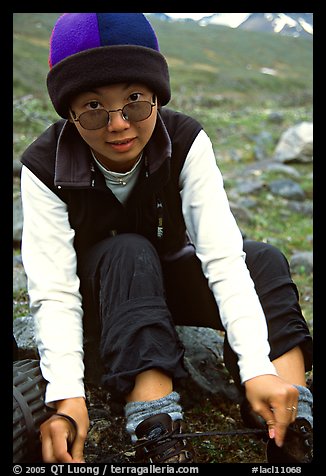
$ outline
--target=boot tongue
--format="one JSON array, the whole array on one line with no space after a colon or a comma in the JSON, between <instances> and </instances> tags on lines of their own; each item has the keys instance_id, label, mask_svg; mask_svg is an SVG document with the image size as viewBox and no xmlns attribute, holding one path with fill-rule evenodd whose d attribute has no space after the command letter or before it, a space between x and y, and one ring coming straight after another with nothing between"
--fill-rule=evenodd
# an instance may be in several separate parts
<instances>
[{"instance_id":1,"label":"boot tongue","mask_svg":"<svg viewBox=\"0 0 326 476\"><path fill-rule=\"evenodd\" d=\"M156 439L164 433L164 427L162 427L162 425L158 424L160 425L156 426L149 431L147 435L147 438L150 440Z\"/></svg>"},{"instance_id":2,"label":"boot tongue","mask_svg":"<svg viewBox=\"0 0 326 476\"><path fill-rule=\"evenodd\" d=\"M145 436L149 439L154 439L160 436L165 433L170 427L171 429L172 421L171 417L167 414L159 414L148 418L142 422L138 425L135 431L137 438L141 438L141 437Z\"/></svg>"}]
</instances>

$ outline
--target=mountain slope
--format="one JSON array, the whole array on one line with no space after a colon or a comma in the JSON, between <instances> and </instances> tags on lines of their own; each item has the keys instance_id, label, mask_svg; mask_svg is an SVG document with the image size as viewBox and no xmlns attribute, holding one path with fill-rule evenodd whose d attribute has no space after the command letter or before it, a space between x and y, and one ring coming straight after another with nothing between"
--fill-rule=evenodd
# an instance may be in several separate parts
<instances>
[{"instance_id":1,"label":"mountain slope","mask_svg":"<svg viewBox=\"0 0 326 476\"><path fill-rule=\"evenodd\" d=\"M149 18L157 34L162 52L167 58L170 70L173 95L187 96L195 101L198 95L207 97L222 95L230 97L241 96L247 101L251 97L262 96L266 101L270 97L295 95L299 97L303 93L312 94L312 42L305 39L274 35L217 25L208 25L204 28L194 21L186 22L162 21L150 15ZM16 13L14 17L13 67L14 77L14 93L15 97L31 94L47 99L46 85L45 81L48 70L47 62L49 37L54 23L59 14L51 13Z\"/></svg>"}]
</instances>

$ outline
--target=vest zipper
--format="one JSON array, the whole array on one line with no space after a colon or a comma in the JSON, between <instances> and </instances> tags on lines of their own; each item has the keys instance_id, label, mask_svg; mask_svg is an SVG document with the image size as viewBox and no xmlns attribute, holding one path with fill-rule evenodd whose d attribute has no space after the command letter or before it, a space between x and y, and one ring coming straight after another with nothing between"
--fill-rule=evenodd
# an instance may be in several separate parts
<instances>
[{"instance_id":1,"label":"vest zipper","mask_svg":"<svg viewBox=\"0 0 326 476\"><path fill-rule=\"evenodd\" d=\"M159 197L156 201L157 215L158 219L157 232L157 237L160 241L162 239L164 234L163 221L163 205Z\"/></svg>"},{"instance_id":2,"label":"vest zipper","mask_svg":"<svg viewBox=\"0 0 326 476\"><path fill-rule=\"evenodd\" d=\"M93 163L91 163L91 187L94 187L95 185L95 168Z\"/></svg>"}]
</instances>

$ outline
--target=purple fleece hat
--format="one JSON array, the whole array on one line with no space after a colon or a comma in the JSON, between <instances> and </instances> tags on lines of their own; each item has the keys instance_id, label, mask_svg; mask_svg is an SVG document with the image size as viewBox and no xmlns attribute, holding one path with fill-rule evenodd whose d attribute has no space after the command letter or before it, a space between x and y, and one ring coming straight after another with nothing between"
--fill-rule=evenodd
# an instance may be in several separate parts
<instances>
[{"instance_id":1,"label":"purple fleece hat","mask_svg":"<svg viewBox=\"0 0 326 476\"><path fill-rule=\"evenodd\" d=\"M146 18L142 13L66 13L59 17L53 29L50 41L49 64L50 69L47 79L48 92L54 107L60 116L67 118L69 109L69 101L74 95L92 88L122 82L138 82L146 84L157 96L161 105L167 104L171 97L168 66L164 57L159 51L159 46L154 30Z\"/></svg>"}]
</instances>

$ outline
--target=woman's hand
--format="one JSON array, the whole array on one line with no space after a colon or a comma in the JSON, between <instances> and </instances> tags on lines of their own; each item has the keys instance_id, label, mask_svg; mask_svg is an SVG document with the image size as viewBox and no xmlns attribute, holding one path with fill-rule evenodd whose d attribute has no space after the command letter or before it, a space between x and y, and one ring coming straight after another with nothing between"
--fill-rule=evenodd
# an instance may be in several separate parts
<instances>
[{"instance_id":1,"label":"woman's hand","mask_svg":"<svg viewBox=\"0 0 326 476\"><path fill-rule=\"evenodd\" d=\"M84 446L89 426L89 419L85 399L81 397L58 401L56 405L57 412L70 416L77 423L77 433L71 422L67 419L55 414L43 423L40 427L43 461L55 463L81 463L85 462L84 457Z\"/></svg>"},{"instance_id":2,"label":"woman's hand","mask_svg":"<svg viewBox=\"0 0 326 476\"><path fill-rule=\"evenodd\" d=\"M274 375L261 375L245 382L246 396L251 405L253 410L263 418L268 426L270 438L275 438L275 444L282 447L284 440L288 425L295 420L298 400L298 390L292 385L288 383L279 377Z\"/></svg>"}]
</instances>

